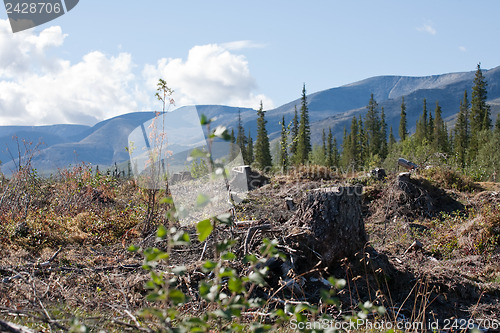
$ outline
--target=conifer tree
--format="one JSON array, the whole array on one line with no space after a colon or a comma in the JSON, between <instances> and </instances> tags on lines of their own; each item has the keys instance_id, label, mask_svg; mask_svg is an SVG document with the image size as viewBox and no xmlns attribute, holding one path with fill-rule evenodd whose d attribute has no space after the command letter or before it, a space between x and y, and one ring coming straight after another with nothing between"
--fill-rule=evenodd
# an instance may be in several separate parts
<instances>
[{"instance_id":1,"label":"conifer tree","mask_svg":"<svg viewBox=\"0 0 500 333\"><path fill-rule=\"evenodd\" d=\"M407 122L406 115L407 117L406 110L406 105L404 101L404 97L402 97L401 110L400 116L399 133L400 140L403 141L405 140L408 134L407 127Z\"/></svg>"},{"instance_id":2,"label":"conifer tree","mask_svg":"<svg viewBox=\"0 0 500 333\"><path fill-rule=\"evenodd\" d=\"M327 149L327 145L325 129L323 127L322 134L322 154L325 160L326 162L328 157Z\"/></svg>"},{"instance_id":3,"label":"conifer tree","mask_svg":"<svg viewBox=\"0 0 500 333\"><path fill-rule=\"evenodd\" d=\"M499 139L500 137L500 114L497 114L497 118L495 124L495 134Z\"/></svg>"},{"instance_id":4,"label":"conifer tree","mask_svg":"<svg viewBox=\"0 0 500 333\"><path fill-rule=\"evenodd\" d=\"M387 124L385 118L385 112L383 107L381 108L380 133L380 156L383 160L384 159L386 158L388 153L387 134Z\"/></svg>"},{"instance_id":5,"label":"conifer tree","mask_svg":"<svg viewBox=\"0 0 500 333\"><path fill-rule=\"evenodd\" d=\"M469 146L470 137L469 120L469 104L467 94L467 90L465 90L463 98L460 102L460 107L455 126L454 145L455 154L458 164L461 168L465 168L467 150Z\"/></svg>"},{"instance_id":6,"label":"conifer tree","mask_svg":"<svg viewBox=\"0 0 500 333\"><path fill-rule=\"evenodd\" d=\"M272 166L272 160L270 152L270 147L269 140L266 127L265 112L263 109L263 105L261 100L259 111L257 111L258 115L257 122L257 137L255 147L255 161L258 167L262 170Z\"/></svg>"},{"instance_id":7,"label":"conifer tree","mask_svg":"<svg viewBox=\"0 0 500 333\"><path fill-rule=\"evenodd\" d=\"M474 79L472 91L470 119L471 132L476 134L483 130L487 129L490 130L491 126L491 115L490 106L486 103L487 97L487 83L485 78L480 67L480 63L478 63Z\"/></svg>"},{"instance_id":8,"label":"conifer tree","mask_svg":"<svg viewBox=\"0 0 500 333\"><path fill-rule=\"evenodd\" d=\"M309 154L311 151L310 128L306 92L305 83L302 90L301 105L300 119L298 135L297 139L297 143L296 162L299 164L303 164L307 162Z\"/></svg>"},{"instance_id":9,"label":"conifer tree","mask_svg":"<svg viewBox=\"0 0 500 333\"><path fill-rule=\"evenodd\" d=\"M291 144L290 151L291 155L295 156L297 152L297 144L299 129L299 123L297 107L295 104L294 111L294 116L292 120L291 127Z\"/></svg>"},{"instance_id":10,"label":"conifer tree","mask_svg":"<svg viewBox=\"0 0 500 333\"><path fill-rule=\"evenodd\" d=\"M246 153L247 140L241 118L241 113L239 109L238 111L238 133L236 139L236 143L240 148L243 160L245 164L248 164L247 151Z\"/></svg>"},{"instance_id":11,"label":"conifer tree","mask_svg":"<svg viewBox=\"0 0 500 333\"><path fill-rule=\"evenodd\" d=\"M369 156L369 145L368 138L366 133L361 115L359 115L359 118L357 124L357 136L356 140L358 143L358 153L357 160L359 164L363 164L367 159Z\"/></svg>"},{"instance_id":12,"label":"conifer tree","mask_svg":"<svg viewBox=\"0 0 500 333\"><path fill-rule=\"evenodd\" d=\"M326 164L328 167L332 167L333 165L333 158L334 160L333 153L333 136L331 127L330 126L327 140L326 163Z\"/></svg>"},{"instance_id":13,"label":"conifer tree","mask_svg":"<svg viewBox=\"0 0 500 333\"><path fill-rule=\"evenodd\" d=\"M236 137L235 139L234 129L231 129L230 138L230 150L229 161L232 161L237 157L238 151L236 143Z\"/></svg>"},{"instance_id":14,"label":"conifer tree","mask_svg":"<svg viewBox=\"0 0 500 333\"><path fill-rule=\"evenodd\" d=\"M448 152L448 146L449 148L448 141L447 130L444 121L442 117L442 111L438 101L436 101L435 116L433 133L433 145L436 151L441 152Z\"/></svg>"},{"instance_id":15,"label":"conifer tree","mask_svg":"<svg viewBox=\"0 0 500 333\"><path fill-rule=\"evenodd\" d=\"M380 155L381 141L381 126L380 119L378 113L378 104L375 100L372 92L369 102L367 106L367 112L365 116L364 133L366 137L366 149L365 156L367 157L371 155ZM360 133L363 129L362 123L360 119Z\"/></svg>"},{"instance_id":16,"label":"conifer tree","mask_svg":"<svg viewBox=\"0 0 500 333\"><path fill-rule=\"evenodd\" d=\"M333 145L332 158L332 167L338 168L340 163L340 156L338 148L338 145L336 137L334 137L332 147Z\"/></svg>"},{"instance_id":17,"label":"conifer tree","mask_svg":"<svg viewBox=\"0 0 500 333\"><path fill-rule=\"evenodd\" d=\"M426 100L424 97L423 104L423 109L422 114L418 121L417 120L416 128L415 137L418 143L421 144L424 140L425 139L429 140L432 135L432 129L427 129L429 128L427 116L427 105Z\"/></svg>"},{"instance_id":18,"label":"conifer tree","mask_svg":"<svg viewBox=\"0 0 500 333\"><path fill-rule=\"evenodd\" d=\"M283 115L281 123L281 133L280 140L279 161L278 161L282 171L284 174L287 170L288 166L288 146L287 148L288 133L287 129L285 125L285 119L284 115Z\"/></svg>"},{"instance_id":19,"label":"conifer tree","mask_svg":"<svg viewBox=\"0 0 500 333\"><path fill-rule=\"evenodd\" d=\"M429 119L427 129L427 140L430 142L432 142L434 133L433 134L435 123L432 113L433 112L429 112Z\"/></svg>"},{"instance_id":20,"label":"conifer tree","mask_svg":"<svg viewBox=\"0 0 500 333\"><path fill-rule=\"evenodd\" d=\"M392 151L393 148L396 143L396 140L393 133L393 128L394 127L390 126L389 140L388 145L388 150L389 152Z\"/></svg>"},{"instance_id":21,"label":"conifer tree","mask_svg":"<svg viewBox=\"0 0 500 333\"><path fill-rule=\"evenodd\" d=\"M470 147L469 152L470 160L474 161L481 147L486 144L485 140L489 137L481 132L491 129L491 117L490 106L486 103L487 97L487 83L480 67L480 63L478 63L472 89L470 115Z\"/></svg>"},{"instance_id":22,"label":"conifer tree","mask_svg":"<svg viewBox=\"0 0 500 333\"><path fill-rule=\"evenodd\" d=\"M357 118L353 116L351 123L350 133L349 134L344 142L343 147L342 158L343 162L346 167L352 167L356 170L360 165L360 149L359 130L359 126Z\"/></svg>"},{"instance_id":23,"label":"conifer tree","mask_svg":"<svg viewBox=\"0 0 500 333\"><path fill-rule=\"evenodd\" d=\"M247 141L246 153L246 157L247 159L246 164L251 165L254 161L254 146L250 131L249 130Z\"/></svg>"}]
</instances>

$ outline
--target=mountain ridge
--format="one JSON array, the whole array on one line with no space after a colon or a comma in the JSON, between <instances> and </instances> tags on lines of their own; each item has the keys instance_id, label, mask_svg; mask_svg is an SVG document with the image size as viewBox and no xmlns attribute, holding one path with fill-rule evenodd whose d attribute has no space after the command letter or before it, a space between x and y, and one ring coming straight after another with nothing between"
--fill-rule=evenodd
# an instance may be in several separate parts
<instances>
[{"instance_id":1,"label":"mountain ridge","mask_svg":"<svg viewBox=\"0 0 500 333\"><path fill-rule=\"evenodd\" d=\"M371 93L379 104L379 109L384 108L388 125L393 127L393 131L397 136L401 101L403 95L407 107L408 123L410 132L414 131L414 125L421 113L424 98L426 98L428 110L434 112L436 100L442 108L444 118L452 124L462 98L464 90L468 91L470 99L475 71L469 71L426 76L408 76L388 75L372 77L337 87L327 89L312 93L307 96L312 137L312 142L320 143L322 130L331 128L340 143L344 127L349 128L352 117L364 115ZM40 152L33 160L34 166L42 170L52 170L82 161L96 165L108 166L126 161L129 157L126 148L128 135L133 129L154 117L155 111L135 112L117 116L100 122L93 126L77 125L23 126L0 126L0 160L5 161L1 167L4 172L15 169L16 162L11 159L17 155L17 144L12 142L12 135L23 136L32 141L39 139L45 141L45 146L40 147ZM196 105L198 113L214 119L213 126L223 125L236 131L239 111L246 132L256 138L256 109L215 105ZM292 120L295 105L300 113L300 98L266 111L267 128L271 140L276 139L281 131L280 121L284 114L287 124ZM483 69L483 73L488 83L488 101L492 106L492 116L500 112L500 66L487 70ZM182 112L183 107L179 107L175 112Z\"/></svg>"}]
</instances>

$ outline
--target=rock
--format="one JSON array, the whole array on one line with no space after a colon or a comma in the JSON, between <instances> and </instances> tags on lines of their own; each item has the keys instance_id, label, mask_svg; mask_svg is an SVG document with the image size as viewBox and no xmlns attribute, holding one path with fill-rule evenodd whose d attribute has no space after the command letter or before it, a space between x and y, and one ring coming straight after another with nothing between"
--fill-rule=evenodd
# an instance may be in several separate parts
<instances>
[{"instance_id":1,"label":"rock","mask_svg":"<svg viewBox=\"0 0 500 333\"><path fill-rule=\"evenodd\" d=\"M380 168L376 168L370 171L371 178L372 177L378 180L384 180L387 176L385 169Z\"/></svg>"},{"instance_id":2,"label":"rock","mask_svg":"<svg viewBox=\"0 0 500 333\"><path fill-rule=\"evenodd\" d=\"M345 186L313 190L309 192L299 204L295 214L288 222L290 230L302 229L307 232L301 234L304 238L297 241L299 246L303 245L305 249L320 255L324 263L329 266L347 257L351 257L365 246L367 239L361 208L361 202L362 186Z\"/></svg>"}]
</instances>

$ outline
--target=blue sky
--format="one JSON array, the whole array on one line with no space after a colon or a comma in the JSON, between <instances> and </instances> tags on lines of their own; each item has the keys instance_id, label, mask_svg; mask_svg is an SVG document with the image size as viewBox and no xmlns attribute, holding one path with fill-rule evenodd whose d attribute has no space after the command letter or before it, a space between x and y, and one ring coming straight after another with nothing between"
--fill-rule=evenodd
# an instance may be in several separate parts
<instances>
[{"instance_id":1,"label":"blue sky","mask_svg":"<svg viewBox=\"0 0 500 333\"><path fill-rule=\"evenodd\" d=\"M153 98L158 78L163 77L175 91L176 106L191 104L219 104L257 108L261 99L266 109L279 106L299 97L304 82L309 93L335 87L378 75L404 75L419 76L473 70L479 61L484 69L500 66L500 46L498 42L500 2L496 0L474 1L449 0L435 1L297 1L293 0L253 1L159 1L80 0L79 4L66 15L28 31L12 34L4 7L0 10L0 125L26 125L64 123L81 123L90 124L119 114L140 110L160 109L160 105Z\"/></svg>"}]
</instances>

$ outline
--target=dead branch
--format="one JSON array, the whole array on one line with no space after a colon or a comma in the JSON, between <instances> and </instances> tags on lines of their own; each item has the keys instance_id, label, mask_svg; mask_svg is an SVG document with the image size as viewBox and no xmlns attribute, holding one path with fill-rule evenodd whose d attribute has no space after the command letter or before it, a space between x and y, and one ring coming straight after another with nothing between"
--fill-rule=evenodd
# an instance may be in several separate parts
<instances>
[{"instance_id":1,"label":"dead branch","mask_svg":"<svg viewBox=\"0 0 500 333\"><path fill-rule=\"evenodd\" d=\"M36 332L24 326L0 320L0 331L2 332L21 333L33 333Z\"/></svg>"}]
</instances>

